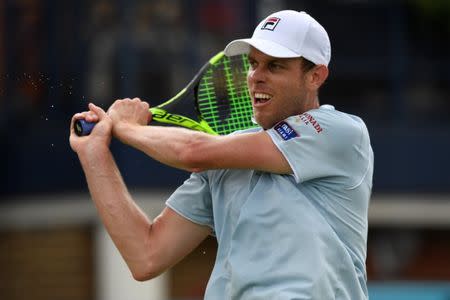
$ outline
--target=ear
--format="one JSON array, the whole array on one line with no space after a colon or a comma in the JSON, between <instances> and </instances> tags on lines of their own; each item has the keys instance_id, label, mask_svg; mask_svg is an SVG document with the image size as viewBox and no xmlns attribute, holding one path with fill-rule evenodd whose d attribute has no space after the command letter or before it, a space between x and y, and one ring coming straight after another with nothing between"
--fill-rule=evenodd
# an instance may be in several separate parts
<instances>
[{"instance_id":1,"label":"ear","mask_svg":"<svg viewBox=\"0 0 450 300\"><path fill-rule=\"evenodd\" d=\"M323 65L317 65L307 73L307 80L308 84L311 88L316 90L320 88L320 86L324 83L328 76L329 72L327 66Z\"/></svg>"}]
</instances>

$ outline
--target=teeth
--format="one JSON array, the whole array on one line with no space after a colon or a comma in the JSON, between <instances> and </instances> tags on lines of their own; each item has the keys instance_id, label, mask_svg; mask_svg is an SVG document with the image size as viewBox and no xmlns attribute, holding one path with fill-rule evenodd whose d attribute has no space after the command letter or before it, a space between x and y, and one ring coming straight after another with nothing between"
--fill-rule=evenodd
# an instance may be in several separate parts
<instances>
[{"instance_id":1,"label":"teeth","mask_svg":"<svg viewBox=\"0 0 450 300\"><path fill-rule=\"evenodd\" d=\"M267 100L271 98L273 96L263 93L255 93L255 98L262 99L267 99Z\"/></svg>"}]
</instances>

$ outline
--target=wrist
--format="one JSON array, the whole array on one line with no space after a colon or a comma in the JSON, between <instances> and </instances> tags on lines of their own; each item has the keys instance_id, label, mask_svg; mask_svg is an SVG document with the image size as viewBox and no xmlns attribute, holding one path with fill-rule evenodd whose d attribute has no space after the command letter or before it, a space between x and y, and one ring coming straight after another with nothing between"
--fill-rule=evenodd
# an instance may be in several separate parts
<instances>
[{"instance_id":1,"label":"wrist","mask_svg":"<svg viewBox=\"0 0 450 300\"><path fill-rule=\"evenodd\" d=\"M126 137L130 134L137 125L126 122L119 122L114 125L112 130L113 136L123 142L126 141Z\"/></svg>"},{"instance_id":2,"label":"wrist","mask_svg":"<svg viewBox=\"0 0 450 300\"><path fill-rule=\"evenodd\" d=\"M88 163L88 164L93 161L97 161L106 155L110 154L109 144L103 143L89 143L89 144L82 148L77 151L77 154L79 158L80 162L84 163Z\"/></svg>"}]
</instances>

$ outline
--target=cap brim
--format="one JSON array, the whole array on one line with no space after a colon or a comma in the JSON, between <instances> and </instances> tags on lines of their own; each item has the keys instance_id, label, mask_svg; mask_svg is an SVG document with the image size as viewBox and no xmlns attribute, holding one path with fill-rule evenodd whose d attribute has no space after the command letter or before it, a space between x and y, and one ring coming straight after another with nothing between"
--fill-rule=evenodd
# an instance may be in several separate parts
<instances>
[{"instance_id":1,"label":"cap brim","mask_svg":"<svg viewBox=\"0 0 450 300\"><path fill-rule=\"evenodd\" d=\"M301 55L285 47L273 42L268 40L251 38L249 39L243 39L235 40L231 42L225 47L224 52L226 56L232 56L242 54L248 54L251 46L264 53L272 57L285 58L300 57Z\"/></svg>"}]
</instances>

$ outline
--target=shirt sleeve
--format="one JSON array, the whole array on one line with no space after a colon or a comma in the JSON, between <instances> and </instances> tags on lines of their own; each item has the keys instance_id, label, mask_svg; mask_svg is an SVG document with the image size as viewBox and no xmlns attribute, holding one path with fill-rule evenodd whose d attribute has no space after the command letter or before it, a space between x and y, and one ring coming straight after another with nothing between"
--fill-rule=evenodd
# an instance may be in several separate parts
<instances>
[{"instance_id":1,"label":"shirt sleeve","mask_svg":"<svg viewBox=\"0 0 450 300\"><path fill-rule=\"evenodd\" d=\"M208 178L206 173L192 173L190 177L172 194L166 202L166 205L185 218L195 223L208 226L214 230L213 214L212 207L212 199L210 191Z\"/></svg>"},{"instance_id":2,"label":"shirt sleeve","mask_svg":"<svg viewBox=\"0 0 450 300\"><path fill-rule=\"evenodd\" d=\"M362 136L364 133L362 120L353 118L346 114L332 110L316 109L300 115L290 117L280 122L267 131L275 144L285 157L292 168L296 182L298 183L319 178L329 178L334 182L339 181L348 188L358 184L362 179L368 166L367 143L362 145L364 140Z\"/></svg>"}]
</instances>

